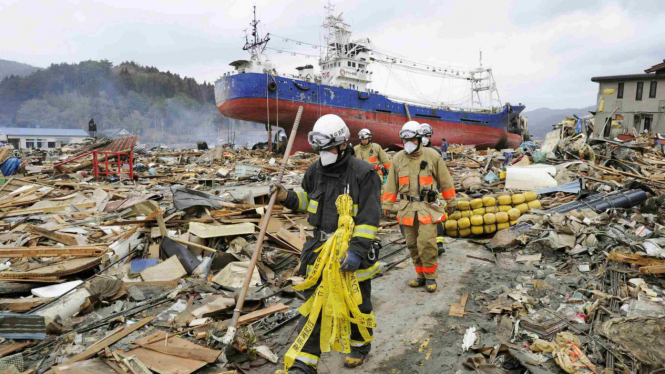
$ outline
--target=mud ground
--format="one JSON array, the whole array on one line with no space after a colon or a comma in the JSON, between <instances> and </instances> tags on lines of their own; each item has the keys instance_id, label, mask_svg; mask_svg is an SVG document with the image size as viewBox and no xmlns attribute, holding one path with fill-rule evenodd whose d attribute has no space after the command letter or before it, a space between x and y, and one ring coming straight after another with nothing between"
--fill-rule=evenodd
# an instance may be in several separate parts
<instances>
[{"instance_id":1,"label":"mud ground","mask_svg":"<svg viewBox=\"0 0 665 374\"><path fill-rule=\"evenodd\" d=\"M520 274L521 270L505 270L491 263L467 257L467 255L491 259L491 254L484 246L464 240L456 240L447 246L447 252L440 256L438 290L432 295L421 289L412 289L406 285L415 275L412 263L408 260L372 281L372 299L378 326L374 332L374 341L371 354L363 366L355 369L343 368L343 355L336 352L324 353L319 364L319 373L443 373L470 372L461 364L470 355L462 352L461 346L465 330L472 326L478 327L481 345L492 346L499 343L495 336L497 321L485 313L481 313L482 301L475 298L483 295L482 291L499 284L510 286ZM272 373L283 367L283 357L296 335L294 322L264 341L280 358L279 365L268 364L246 371L254 373ZM466 307L467 316L463 317L447 316L452 302L459 302L464 292L470 293ZM405 257L408 253L407 249L385 260L389 262ZM383 248L388 253L400 246ZM383 238L387 242L399 236ZM492 296L487 296L489 301L493 300Z\"/></svg>"}]
</instances>

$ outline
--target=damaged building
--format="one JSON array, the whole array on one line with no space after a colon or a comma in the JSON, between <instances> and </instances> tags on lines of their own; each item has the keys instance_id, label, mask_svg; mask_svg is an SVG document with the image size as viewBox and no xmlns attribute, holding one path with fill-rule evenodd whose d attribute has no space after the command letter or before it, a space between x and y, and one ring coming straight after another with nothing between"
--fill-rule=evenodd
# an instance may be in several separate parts
<instances>
[{"instance_id":1,"label":"damaged building","mask_svg":"<svg viewBox=\"0 0 665 374\"><path fill-rule=\"evenodd\" d=\"M642 133L646 132L653 133L665 133L665 59L663 62L646 69L644 74L630 74L611 76L600 76L591 78L592 82L599 83L596 119L596 135L607 137L613 137L621 134Z\"/></svg>"}]
</instances>

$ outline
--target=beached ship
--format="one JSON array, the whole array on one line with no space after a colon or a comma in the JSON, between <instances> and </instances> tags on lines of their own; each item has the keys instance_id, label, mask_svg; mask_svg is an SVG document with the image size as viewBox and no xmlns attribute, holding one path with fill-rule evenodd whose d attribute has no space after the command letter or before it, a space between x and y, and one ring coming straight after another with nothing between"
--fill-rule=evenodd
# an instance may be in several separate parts
<instances>
[{"instance_id":1,"label":"beached ship","mask_svg":"<svg viewBox=\"0 0 665 374\"><path fill-rule=\"evenodd\" d=\"M506 148L519 146L526 131L526 120L519 116L525 106L501 103L491 69L482 67L466 70L439 67L388 55L377 50L369 39L352 40L350 26L343 21L341 14L335 15L333 6L329 4L324 25L325 41L319 61L320 73L316 73L312 65L300 66L295 75L280 74L265 53L271 34L261 38L258 33L256 14L252 23L252 36L247 38L244 49L249 52L250 59L231 62L234 71L224 74L215 84L216 104L221 113L227 117L282 127L289 133L299 106L303 106L304 110L293 150L311 150L307 142L307 134L320 116L331 113L341 116L350 128L354 145L359 130L367 128L372 131L374 141L387 147L401 147L398 133L404 123L410 119L431 125L434 129L433 144L439 145L443 137L450 143L477 145L480 149L489 147ZM474 106L462 107L426 100L420 101L382 94L371 88L373 72L370 68L373 64L381 64L391 68L438 77L464 80L468 82ZM481 93L490 99L490 106L482 106Z\"/></svg>"}]
</instances>

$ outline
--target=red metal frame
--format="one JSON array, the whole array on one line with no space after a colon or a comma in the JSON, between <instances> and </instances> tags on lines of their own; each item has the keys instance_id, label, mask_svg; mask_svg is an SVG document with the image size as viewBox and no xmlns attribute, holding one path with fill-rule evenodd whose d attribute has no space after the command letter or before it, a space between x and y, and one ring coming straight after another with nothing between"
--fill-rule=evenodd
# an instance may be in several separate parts
<instances>
[{"instance_id":1,"label":"red metal frame","mask_svg":"<svg viewBox=\"0 0 665 374\"><path fill-rule=\"evenodd\" d=\"M129 176L132 181L134 177L133 168L133 152L100 151L93 151L93 169L95 180L99 179L100 174L106 177L110 175L121 175L122 165L129 165ZM103 171L99 170L100 161L99 156L100 154L104 156L101 162L105 170ZM109 162L109 156L113 156L117 156L117 161L113 161ZM123 162L121 156L128 156L129 160L128 162ZM118 171L111 171L110 166L116 166Z\"/></svg>"}]
</instances>

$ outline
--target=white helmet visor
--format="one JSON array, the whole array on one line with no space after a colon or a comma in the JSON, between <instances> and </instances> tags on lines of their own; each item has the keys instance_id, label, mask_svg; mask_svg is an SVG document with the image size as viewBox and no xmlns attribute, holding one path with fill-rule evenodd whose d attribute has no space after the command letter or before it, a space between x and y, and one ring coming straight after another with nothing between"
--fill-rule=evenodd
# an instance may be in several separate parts
<instances>
[{"instance_id":1,"label":"white helmet visor","mask_svg":"<svg viewBox=\"0 0 665 374\"><path fill-rule=\"evenodd\" d=\"M412 139L418 137L418 136L417 132L409 129L402 129L399 133L399 137L403 139Z\"/></svg>"},{"instance_id":2,"label":"white helmet visor","mask_svg":"<svg viewBox=\"0 0 665 374\"><path fill-rule=\"evenodd\" d=\"M326 149L341 144L346 140L344 136L335 137L331 137L330 135L312 131L308 135L308 141L310 145L314 151L318 151L322 149Z\"/></svg>"}]
</instances>

